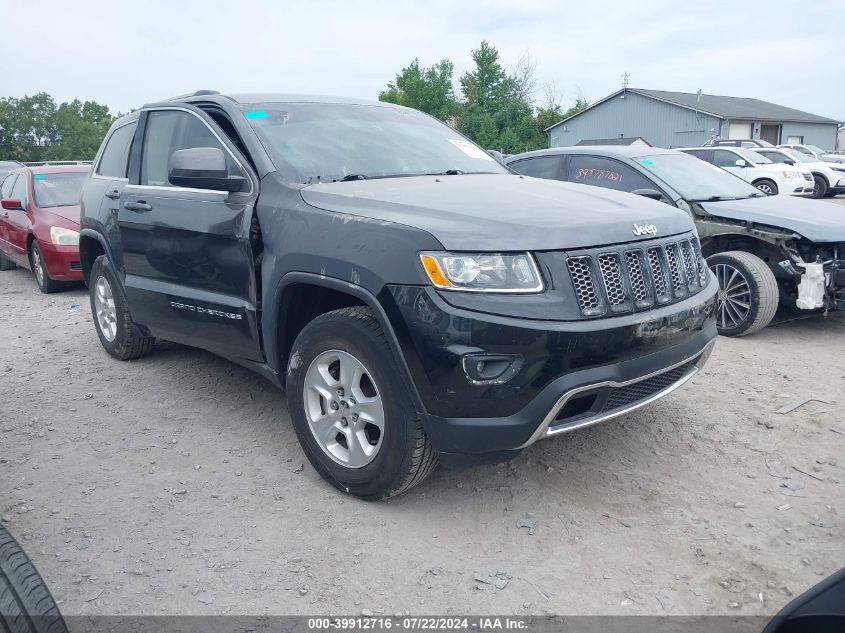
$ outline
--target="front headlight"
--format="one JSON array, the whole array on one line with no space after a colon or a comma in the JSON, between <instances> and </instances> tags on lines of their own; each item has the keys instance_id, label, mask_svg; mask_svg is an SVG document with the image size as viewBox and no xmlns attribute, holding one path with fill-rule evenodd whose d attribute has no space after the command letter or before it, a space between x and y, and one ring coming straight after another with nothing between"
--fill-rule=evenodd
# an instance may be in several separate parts
<instances>
[{"instance_id":1,"label":"front headlight","mask_svg":"<svg viewBox=\"0 0 845 633\"><path fill-rule=\"evenodd\" d=\"M801 178L800 172L785 170L782 173L784 177L784 178L789 179Z\"/></svg>"},{"instance_id":2,"label":"front headlight","mask_svg":"<svg viewBox=\"0 0 845 633\"><path fill-rule=\"evenodd\" d=\"M529 253L507 254L492 254L488 253L476 254L440 252L424 252L419 254L426 274L434 286L441 289L503 293L534 293L543 291L543 283L534 259Z\"/></svg>"},{"instance_id":3,"label":"front headlight","mask_svg":"<svg viewBox=\"0 0 845 633\"><path fill-rule=\"evenodd\" d=\"M54 245L79 245L79 233L76 231L54 226L50 230L50 234L51 240Z\"/></svg>"}]
</instances>

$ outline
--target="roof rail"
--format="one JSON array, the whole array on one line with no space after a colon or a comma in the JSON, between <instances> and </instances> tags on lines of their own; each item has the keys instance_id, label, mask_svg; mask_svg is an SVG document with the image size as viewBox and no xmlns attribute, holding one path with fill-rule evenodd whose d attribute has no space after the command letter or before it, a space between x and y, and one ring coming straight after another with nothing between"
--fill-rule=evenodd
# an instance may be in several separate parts
<instances>
[{"instance_id":1,"label":"roof rail","mask_svg":"<svg viewBox=\"0 0 845 633\"><path fill-rule=\"evenodd\" d=\"M165 101L173 101L183 99L190 97L199 96L212 95L216 95L220 94L219 91L213 90L198 90L194 92L176 96L162 100Z\"/></svg>"}]
</instances>

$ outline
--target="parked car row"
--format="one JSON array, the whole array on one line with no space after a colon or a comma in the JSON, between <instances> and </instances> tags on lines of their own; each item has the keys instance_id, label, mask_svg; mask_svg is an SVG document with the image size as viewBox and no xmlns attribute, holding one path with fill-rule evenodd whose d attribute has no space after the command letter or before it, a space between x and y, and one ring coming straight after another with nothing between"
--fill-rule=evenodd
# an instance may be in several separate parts
<instances>
[{"instance_id":1,"label":"parked car row","mask_svg":"<svg viewBox=\"0 0 845 633\"><path fill-rule=\"evenodd\" d=\"M783 164L775 163L753 149L740 147L718 146L711 148L678 148L682 151L733 173L765 193L775 195L782 193L793 195L805 195L813 192L814 179L811 172Z\"/></svg>"}]
</instances>

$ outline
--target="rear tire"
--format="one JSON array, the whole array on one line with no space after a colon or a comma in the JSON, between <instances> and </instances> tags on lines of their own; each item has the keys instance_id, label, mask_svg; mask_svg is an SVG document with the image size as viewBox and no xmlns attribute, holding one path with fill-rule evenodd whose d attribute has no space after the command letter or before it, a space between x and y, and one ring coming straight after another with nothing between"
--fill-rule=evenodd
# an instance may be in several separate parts
<instances>
[{"instance_id":1,"label":"rear tire","mask_svg":"<svg viewBox=\"0 0 845 633\"><path fill-rule=\"evenodd\" d=\"M717 328L720 334L726 336L745 336L761 330L771 322L777 310L780 292L775 276L767 264L760 258L752 254L739 251L729 251L712 255L707 258L708 265L719 283L718 301L716 310Z\"/></svg>"},{"instance_id":2,"label":"rear tire","mask_svg":"<svg viewBox=\"0 0 845 633\"><path fill-rule=\"evenodd\" d=\"M765 179L755 181L754 186L765 193L769 195L778 195L778 188L775 182L771 180Z\"/></svg>"},{"instance_id":3,"label":"rear tire","mask_svg":"<svg viewBox=\"0 0 845 633\"><path fill-rule=\"evenodd\" d=\"M5 271L10 270L16 268L16 264L10 259L4 255L5 254L0 253L0 271Z\"/></svg>"},{"instance_id":4,"label":"rear tire","mask_svg":"<svg viewBox=\"0 0 845 633\"><path fill-rule=\"evenodd\" d=\"M828 188L828 184L826 180L823 176L814 175L814 189L812 194L812 198L818 199L822 198L827 197Z\"/></svg>"},{"instance_id":5,"label":"rear tire","mask_svg":"<svg viewBox=\"0 0 845 633\"><path fill-rule=\"evenodd\" d=\"M290 415L300 443L313 467L328 481L338 489L365 500L379 500L400 494L423 481L436 467L437 459L401 378L401 374L380 324L368 307L349 307L329 312L314 319L299 334L293 346L287 373L287 391Z\"/></svg>"},{"instance_id":6,"label":"rear tire","mask_svg":"<svg viewBox=\"0 0 845 633\"><path fill-rule=\"evenodd\" d=\"M0 630L16 633L67 633L67 628L55 602L41 577L21 547L4 527L0 526Z\"/></svg>"},{"instance_id":7,"label":"rear tire","mask_svg":"<svg viewBox=\"0 0 845 633\"><path fill-rule=\"evenodd\" d=\"M112 356L120 360L131 360L147 355L152 349L155 343L155 338L144 334L132 320L128 306L107 255L101 255L95 260L90 273L89 291L92 314L96 330L104 349Z\"/></svg>"},{"instance_id":8,"label":"rear tire","mask_svg":"<svg viewBox=\"0 0 845 633\"><path fill-rule=\"evenodd\" d=\"M39 246L37 241L33 240L30 247L29 257L32 271L39 289L46 294L50 294L61 290L63 287L62 283L54 280L50 278Z\"/></svg>"}]
</instances>

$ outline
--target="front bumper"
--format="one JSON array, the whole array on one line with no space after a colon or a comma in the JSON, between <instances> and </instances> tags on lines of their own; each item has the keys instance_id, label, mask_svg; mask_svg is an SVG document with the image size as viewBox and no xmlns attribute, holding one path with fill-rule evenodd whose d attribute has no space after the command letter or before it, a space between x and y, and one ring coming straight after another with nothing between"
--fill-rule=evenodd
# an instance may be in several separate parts
<instances>
[{"instance_id":1,"label":"front bumper","mask_svg":"<svg viewBox=\"0 0 845 633\"><path fill-rule=\"evenodd\" d=\"M705 289L677 303L649 311L608 318L560 322L503 317L456 308L429 287L390 286L390 292L399 315L405 355L424 407L423 422L436 451L452 454L478 454L518 450L543 437L569 431L615 417L669 393L689 379L707 359L717 334L714 313L717 284L712 277ZM518 358L518 370L504 382L481 384L469 378L464 358L477 353Z\"/></svg>"},{"instance_id":2,"label":"front bumper","mask_svg":"<svg viewBox=\"0 0 845 633\"><path fill-rule=\"evenodd\" d=\"M55 245L51 242L46 242L39 240L39 246L50 278L61 281L81 281L83 277L79 248L75 245Z\"/></svg>"}]
</instances>

